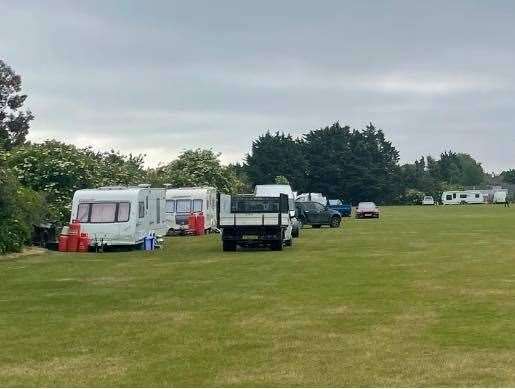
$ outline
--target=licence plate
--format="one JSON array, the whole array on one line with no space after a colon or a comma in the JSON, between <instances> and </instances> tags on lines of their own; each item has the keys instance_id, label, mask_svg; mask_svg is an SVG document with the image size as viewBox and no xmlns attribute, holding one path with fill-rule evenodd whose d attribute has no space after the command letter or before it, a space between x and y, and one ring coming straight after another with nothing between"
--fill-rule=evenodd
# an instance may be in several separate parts
<instances>
[{"instance_id":1,"label":"licence plate","mask_svg":"<svg viewBox=\"0 0 515 389\"><path fill-rule=\"evenodd\" d=\"M245 240L254 240L258 239L258 236L256 235L243 235L242 239L243 238Z\"/></svg>"}]
</instances>

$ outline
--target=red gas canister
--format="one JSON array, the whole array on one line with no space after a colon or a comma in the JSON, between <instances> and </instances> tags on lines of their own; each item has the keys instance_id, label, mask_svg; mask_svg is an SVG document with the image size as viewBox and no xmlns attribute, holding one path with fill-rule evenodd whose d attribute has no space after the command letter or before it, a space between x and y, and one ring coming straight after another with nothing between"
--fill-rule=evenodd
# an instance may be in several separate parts
<instances>
[{"instance_id":1,"label":"red gas canister","mask_svg":"<svg viewBox=\"0 0 515 389\"><path fill-rule=\"evenodd\" d=\"M69 224L69 228L68 235L69 235L68 242L68 246L67 251L72 252L76 252L78 249L80 234L80 221L75 219Z\"/></svg>"},{"instance_id":2,"label":"red gas canister","mask_svg":"<svg viewBox=\"0 0 515 389\"><path fill-rule=\"evenodd\" d=\"M87 252L89 251L90 241L89 237L87 233L81 233L80 236L78 244L78 251L81 252Z\"/></svg>"},{"instance_id":3,"label":"red gas canister","mask_svg":"<svg viewBox=\"0 0 515 389\"><path fill-rule=\"evenodd\" d=\"M192 213L190 213L190 215L188 217L188 227L189 233L195 234L196 232L196 222L197 218L196 214Z\"/></svg>"},{"instance_id":4,"label":"red gas canister","mask_svg":"<svg viewBox=\"0 0 515 389\"><path fill-rule=\"evenodd\" d=\"M62 252L66 252L68 244L69 236L64 234L62 234L59 236L58 247L58 251Z\"/></svg>"},{"instance_id":5,"label":"red gas canister","mask_svg":"<svg viewBox=\"0 0 515 389\"><path fill-rule=\"evenodd\" d=\"M69 225L69 234L71 235L75 235L79 236L80 234L80 222L78 219L74 219Z\"/></svg>"},{"instance_id":6,"label":"red gas canister","mask_svg":"<svg viewBox=\"0 0 515 389\"><path fill-rule=\"evenodd\" d=\"M79 236L74 234L75 235L69 235L68 238L67 251L70 252L76 252L78 249L79 239L80 237Z\"/></svg>"},{"instance_id":7,"label":"red gas canister","mask_svg":"<svg viewBox=\"0 0 515 389\"><path fill-rule=\"evenodd\" d=\"M197 216L196 221L195 234L198 235L203 235L205 231L205 217L202 211Z\"/></svg>"}]
</instances>

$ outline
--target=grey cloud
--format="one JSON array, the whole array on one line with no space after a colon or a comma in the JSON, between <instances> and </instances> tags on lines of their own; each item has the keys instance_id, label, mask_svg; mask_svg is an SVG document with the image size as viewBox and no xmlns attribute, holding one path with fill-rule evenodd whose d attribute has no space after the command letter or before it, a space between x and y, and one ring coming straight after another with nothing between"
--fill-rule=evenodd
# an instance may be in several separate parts
<instances>
[{"instance_id":1,"label":"grey cloud","mask_svg":"<svg viewBox=\"0 0 515 389\"><path fill-rule=\"evenodd\" d=\"M24 1L0 4L1 25L0 55L23 76L25 90L30 96L28 103L37 116L31 132L32 139L40 140L49 137L102 148L119 148L125 152L147 152L149 163L166 162L188 147L211 147L223 153L225 162L241 159L249 149L252 139L268 129L291 130L296 134L337 121L359 128L372 121L382 128L400 151L402 160L409 161L423 154L437 154L446 149L470 152L492 171L515 167L514 147L515 59L512 43L515 39L515 5L510 1L486 2L477 1L391 2L361 1L265 1L261 2L207 1L182 2L178 1L129 2L105 1ZM29 21L20 29L20 20Z\"/></svg>"}]
</instances>

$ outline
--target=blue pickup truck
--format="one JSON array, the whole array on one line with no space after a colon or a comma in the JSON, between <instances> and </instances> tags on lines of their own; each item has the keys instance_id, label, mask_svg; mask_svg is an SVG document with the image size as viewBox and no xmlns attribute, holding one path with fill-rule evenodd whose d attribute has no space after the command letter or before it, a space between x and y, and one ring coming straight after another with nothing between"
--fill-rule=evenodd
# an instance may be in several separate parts
<instances>
[{"instance_id":1,"label":"blue pickup truck","mask_svg":"<svg viewBox=\"0 0 515 389\"><path fill-rule=\"evenodd\" d=\"M327 202L327 207L334 210L338 211L342 217L350 217L352 212L352 208L350 204L344 204L341 200L335 199L329 199Z\"/></svg>"}]
</instances>

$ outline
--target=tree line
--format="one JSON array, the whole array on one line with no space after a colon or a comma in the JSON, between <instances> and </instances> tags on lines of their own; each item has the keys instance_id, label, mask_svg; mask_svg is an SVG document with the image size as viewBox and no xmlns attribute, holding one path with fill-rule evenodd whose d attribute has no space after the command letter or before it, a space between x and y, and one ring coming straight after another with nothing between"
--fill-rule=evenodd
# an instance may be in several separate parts
<instances>
[{"instance_id":1,"label":"tree line","mask_svg":"<svg viewBox=\"0 0 515 389\"><path fill-rule=\"evenodd\" d=\"M64 223L68 220L73 193L79 189L113 185L134 185L145 182L157 187L168 184L174 187L187 186L213 186L225 193L250 193L256 184L289 183L299 192L321 192L330 197L339 198L352 203L368 199L383 204L415 203L425 194L436 196L444 190L491 184L515 184L515 170L508 170L497 176L485 174L481 164L466 154L449 151L443 153L436 159L428 155L408 164L399 165L399 152L385 136L384 132L371 124L362 129L352 129L337 122L332 125L309 131L301 137L295 137L287 132L267 132L253 141L251 149L242 162L224 166L220 161L220 154L210 149L186 150L166 165L145 169L143 155L126 155L113 150L102 152L89 147L82 148L54 140L33 144L26 140L34 114L23 107L28 96L22 93L21 77L4 62L0 60L0 254L18 250L29 240L32 226L42 221Z\"/></svg>"}]
</instances>

